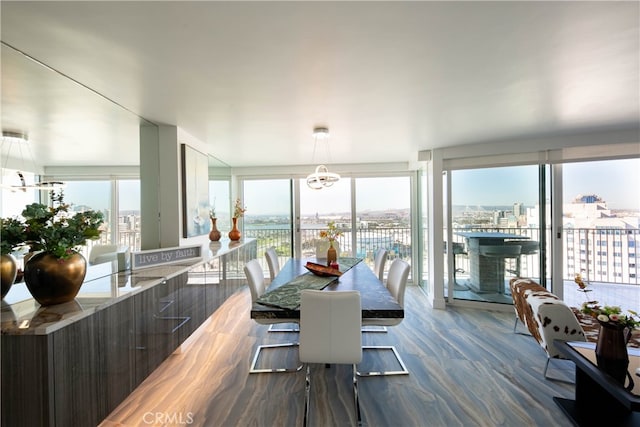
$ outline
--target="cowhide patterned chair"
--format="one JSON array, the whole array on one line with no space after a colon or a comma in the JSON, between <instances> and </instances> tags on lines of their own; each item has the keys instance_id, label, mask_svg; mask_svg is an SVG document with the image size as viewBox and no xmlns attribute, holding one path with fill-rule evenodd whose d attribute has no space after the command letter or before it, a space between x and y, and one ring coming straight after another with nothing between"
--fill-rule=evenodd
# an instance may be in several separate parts
<instances>
[{"instance_id":1,"label":"cowhide patterned chair","mask_svg":"<svg viewBox=\"0 0 640 427\"><path fill-rule=\"evenodd\" d=\"M526 299L527 303L531 308L536 334L532 334L547 354L547 360L544 371L545 378L565 381L560 379L547 377L547 370L552 359L559 359L563 358L555 347L554 340L573 341L586 341L585 335L582 327L572 310L563 301L548 295L537 295L531 294Z\"/></svg>"},{"instance_id":2,"label":"cowhide patterned chair","mask_svg":"<svg viewBox=\"0 0 640 427\"><path fill-rule=\"evenodd\" d=\"M548 297L557 299L557 297L532 279L516 277L511 279L510 283L510 287L515 314L514 333L517 333L517 325L519 320L529 330L530 334L534 336L538 335L536 338L540 342L540 338L537 331L537 327L532 324L533 314L529 305L526 300L531 295L540 296L547 295Z\"/></svg>"},{"instance_id":3,"label":"cowhide patterned chair","mask_svg":"<svg viewBox=\"0 0 640 427\"><path fill-rule=\"evenodd\" d=\"M552 342L556 339L567 341L586 341L585 333L574 311L555 295L531 279L525 278L515 278L510 281L510 285L516 316L514 328L515 333L518 320L525 326L547 354L547 360L544 371L545 378L565 381L560 379L547 377L547 373L549 365L552 359L558 359L562 358Z\"/></svg>"}]
</instances>

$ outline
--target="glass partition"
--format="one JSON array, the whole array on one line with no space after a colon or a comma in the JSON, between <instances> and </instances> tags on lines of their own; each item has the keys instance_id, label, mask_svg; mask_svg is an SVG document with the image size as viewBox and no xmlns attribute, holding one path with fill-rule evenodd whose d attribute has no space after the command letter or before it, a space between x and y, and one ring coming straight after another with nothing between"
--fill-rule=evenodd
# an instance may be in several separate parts
<instances>
[{"instance_id":1,"label":"glass partition","mask_svg":"<svg viewBox=\"0 0 640 427\"><path fill-rule=\"evenodd\" d=\"M452 281L448 287L448 295L457 299L512 304L509 286L510 278L520 276L540 281L540 250L541 232L539 196L539 165L522 166L460 170L451 171L451 213L451 242L446 242L445 249L448 258L446 266L450 268L448 275Z\"/></svg>"}]
</instances>

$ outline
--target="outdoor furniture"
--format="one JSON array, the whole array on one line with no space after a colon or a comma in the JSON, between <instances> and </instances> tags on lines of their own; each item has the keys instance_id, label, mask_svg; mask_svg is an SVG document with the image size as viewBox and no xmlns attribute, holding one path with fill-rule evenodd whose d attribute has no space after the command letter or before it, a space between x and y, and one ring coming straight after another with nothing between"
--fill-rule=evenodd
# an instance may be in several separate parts
<instances>
[{"instance_id":1,"label":"outdoor furniture","mask_svg":"<svg viewBox=\"0 0 640 427\"><path fill-rule=\"evenodd\" d=\"M503 255L515 249L505 249L502 255L498 255L499 248L484 248L482 254L480 247L493 246L497 247L506 245L509 240L526 240L527 236L509 233L493 232L459 232L455 234L465 238L469 261L469 279L468 283L471 289L478 293L504 293L505 285L505 280L504 275L505 271L504 264L505 257Z\"/></svg>"}]
</instances>

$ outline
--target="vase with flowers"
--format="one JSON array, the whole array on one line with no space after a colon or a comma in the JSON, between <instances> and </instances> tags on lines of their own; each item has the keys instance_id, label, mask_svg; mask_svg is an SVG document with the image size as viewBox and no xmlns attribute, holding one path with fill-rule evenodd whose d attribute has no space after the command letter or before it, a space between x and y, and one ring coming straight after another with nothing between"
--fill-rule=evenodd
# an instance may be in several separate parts
<instances>
[{"instance_id":1,"label":"vase with flowers","mask_svg":"<svg viewBox=\"0 0 640 427\"><path fill-rule=\"evenodd\" d=\"M238 219L245 215L246 208L242 204L239 198L235 200L234 209L232 219L232 228L228 235L231 241L236 241L240 240L241 236L241 232L238 228Z\"/></svg>"},{"instance_id":2,"label":"vase with flowers","mask_svg":"<svg viewBox=\"0 0 640 427\"><path fill-rule=\"evenodd\" d=\"M624 314L619 306L600 305L597 301L587 301L582 304L581 311L596 318L600 325L600 329L595 351L598 367L606 372L618 382L624 385L626 377L631 381L627 388L633 388L633 381L627 370L629 362L627 344L634 330L640 327L640 320L636 311L629 310Z\"/></svg>"},{"instance_id":3,"label":"vase with flowers","mask_svg":"<svg viewBox=\"0 0 640 427\"><path fill-rule=\"evenodd\" d=\"M221 234L217 227L217 219L216 215L215 206L213 206L210 210L209 215L211 223L211 229L209 233L209 237L210 241L215 242L219 241L221 237Z\"/></svg>"},{"instance_id":4,"label":"vase with flowers","mask_svg":"<svg viewBox=\"0 0 640 427\"><path fill-rule=\"evenodd\" d=\"M320 231L319 235L321 239L328 239L329 245L327 252L327 265L331 267L333 263L337 264L337 252L334 243L338 237L342 235L342 233L337 227L334 221L330 221L327 225L327 229Z\"/></svg>"},{"instance_id":5,"label":"vase with flowers","mask_svg":"<svg viewBox=\"0 0 640 427\"><path fill-rule=\"evenodd\" d=\"M24 265L24 280L33 297L43 306L64 303L74 299L83 283L86 272L86 260L78 251L79 247L85 244L86 240L99 238L104 220L101 212L90 210L79 212L71 212L69 204L65 203L62 191L51 191L52 206L38 203L27 205L21 214L23 218L25 244L33 254Z\"/></svg>"}]
</instances>

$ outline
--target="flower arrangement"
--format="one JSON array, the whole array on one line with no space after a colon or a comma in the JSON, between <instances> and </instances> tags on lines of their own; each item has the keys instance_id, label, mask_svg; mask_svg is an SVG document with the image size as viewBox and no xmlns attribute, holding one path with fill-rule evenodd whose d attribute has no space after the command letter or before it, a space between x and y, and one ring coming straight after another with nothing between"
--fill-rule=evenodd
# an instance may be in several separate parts
<instances>
[{"instance_id":1,"label":"flower arrangement","mask_svg":"<svg viewBox=\"0 0 640 427\"><path fill-rule=\"evenodd\" d=\"M584 292L590 292L590 289L587 289L588 283L583 280L581 273L577 273L574 278L574 282L578 285L579 289L577 290Z\"/></svg>"},{"instance_id":2,"label":"flower arrangement","mask_svg":"<svg viewBox=\"0 0 640 427\"><path fill-rule=\"evenodd\" d=\"M588 287L589 283L583 279L581 273L577 273L574 277L574 282L578 285L578 289L577 290L584 293L586 300L587 298L587 302L589 301L587 295L588 292L591 292L591 289L588 289Z\"/></svg>"},{"instance_id":3,"label":"flower arrangement","mask_svg":"<svg viewBox=\"0 0 640 427\"><path fill-rule=\"evenodd\" d=\"M337 226L336 226L334 221L330 221L327 225L329 229L320 231L319 236L323 239L327 239L331 242L335 241L338 237L342 235L342 232L338 230Z\"/></svg>"},{"instance_id":4,"label":"flower arrangement","mask_svg":"<svg viewBox=\"0 0 640 427\"><path fill-rule=\"evenodd\" d=\"M586 302L582 303L581 310L582 313L587 314L595 318L600 322L614 324L631 329L636 327L640 327L640 319L635 319L639 314L632 310L628 310L629 315L623 314L621 308L617 306L600 306L598 301L591 301L587 298ZM585 293L585 299L586 297L586 293L591 291L588 287L589 283L583 279L581 274L579 273L574 276L574 281L578 286L578 291Z\"/></svg>"},{"instance_id":5,"label":"flower arrangement","mask_svg":"<svg viewBox=\"0 0 640 427\"><path fill-rule=\"evenodd\" d=\"M30 246L31 251L41 251L49 253L60 259L67 259L77 252L78 246L84 245L87 239L97 239L101 232L100 228L104 221L102 213L97 211L90 210L73 214L69 212L70 205L64 202L64 196L62 191L58 192L51 191L52 207L37 202L26 206L22 213L23 236L25 245Z\"/></svg>"},{"instance_id":6,"label":"flower arrangement","mask_svg":"<svg viewBox=\"0 0 640 427\"><path fill-rule=\"evenodd\" d=\"M581 311L583 313L588 314L596 318L599 322L612 324L631 329L640 327L640 318L638 318L638 313L632 310L628 310L628 314L624 314L619 306L600 306L598 301L588 301L582 304Z\"/></svg>"},{"instance_id":7,"label":"flower arrangement","mask_svg":"<svg viewBox=\"0 0 640 427\"><path fill-rule=\"evenodd\" d=\"M246 207L243 207L239 198L237 198L234 205L234 209L233 218L238 218L243 216L246 211Z\"/></svg>"}]
</instances>

